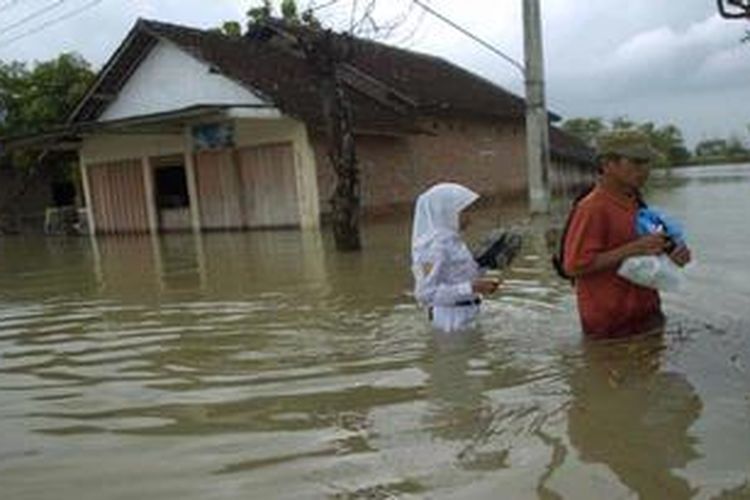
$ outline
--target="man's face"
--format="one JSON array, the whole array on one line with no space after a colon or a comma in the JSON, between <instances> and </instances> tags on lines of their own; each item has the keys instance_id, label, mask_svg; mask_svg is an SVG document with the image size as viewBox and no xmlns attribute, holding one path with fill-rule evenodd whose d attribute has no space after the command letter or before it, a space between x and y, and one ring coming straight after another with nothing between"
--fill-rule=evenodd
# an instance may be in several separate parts
<instances>
[{"instance_id":1,"label":"man's face","mask_svg":"<svg viewBox=\"0 0 750 500\"><path fill-rule=\"evenodd\" d=\"M636 160L624 157L608 160L604 167L605 174L625 187L636 190L640 190L645 184L650 174L649 161L645 160Z\"/></svg>"}]
</instances>

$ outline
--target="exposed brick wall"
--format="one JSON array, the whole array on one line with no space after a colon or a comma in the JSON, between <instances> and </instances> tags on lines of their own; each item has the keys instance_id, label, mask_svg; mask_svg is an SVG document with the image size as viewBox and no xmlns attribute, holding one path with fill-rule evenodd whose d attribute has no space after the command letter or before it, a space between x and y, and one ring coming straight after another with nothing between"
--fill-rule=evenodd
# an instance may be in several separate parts
<instances>
[{"instance_id":1,"label":"exposed brick wall","mask_svg":"<svg viewBox=\"0 0 750 500\"><path fill-rule=\"evenodd\" d=\"M407 202L413 198L415 173L415 166L410 148L409 137L358 136L356 145L361 174L362 204L366 211L376 211L385 206ZM330 213L330 201L335 185L335 175L327 157L325 138L316 135L311 138L315 154L321 213Z\"/></svg>"},{"instance_id":2,"label":"exposed brick wall","mask_svg":"<svg viewBox=\"0 0 750 500\"><path fill-rule=\"evenodd\" d=\"M373 136L357 136L357 152L361 170L363 208L369 213L380 213L395 205L410 204L420 192L436 182L446 181L459 182L486 196L518 197L526 190L525 153L525 141L522 123L468 120L436 120L422 122L422 126L434 135L425 134L399 137ZM322 214L330 211L330 199L335 181L334 174L326 156L325 139L319 135L311 135L316 158L321 207Z\"/></svg>"},{"instance_id":3,"label":"exposed brick wall","mask_svg":"<svg viewBox=\"0 0 750 500\"><path fill-rule=\"evenodd\" d=\"M414 136L411 140L416 166L416 194L437 181L449 181L461 183L485 196L494 196L499 195L505 197L517 196L526 190L525 153L525 141L522 124L510 122L466 120L435 121L423 124L434 132L434 136Z\"/></svg>"}]
</instances>

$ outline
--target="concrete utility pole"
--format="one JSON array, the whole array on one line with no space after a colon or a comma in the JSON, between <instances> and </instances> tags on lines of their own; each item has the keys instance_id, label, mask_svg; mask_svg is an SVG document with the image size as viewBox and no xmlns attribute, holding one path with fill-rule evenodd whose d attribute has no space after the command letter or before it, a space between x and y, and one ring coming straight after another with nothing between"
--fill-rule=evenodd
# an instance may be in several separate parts
<instances>
[{"instance_id":1,"label":"concrete utility pole","mask_svg":"<svg viewBox=\"0 0 750 500\"><path fill-rule=\"evenodd\" d=\"M549 213L550 207L549 172L550 157L549 152L549 138L548 121L545 98L543 50L540 7L539 0L523 0L525 64L526 104L527 166L530 210L532 214L538 214Z\"/></svg>"}]
</instances>

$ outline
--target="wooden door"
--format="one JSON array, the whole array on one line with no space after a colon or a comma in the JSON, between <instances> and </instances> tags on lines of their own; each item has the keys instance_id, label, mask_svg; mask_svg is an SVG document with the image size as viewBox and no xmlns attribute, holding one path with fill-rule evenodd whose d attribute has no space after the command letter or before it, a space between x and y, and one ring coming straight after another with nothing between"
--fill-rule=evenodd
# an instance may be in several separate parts
<instances>
[{"instance_id":1,"label":"wooden door","mask_svg":"<svg viewBox=\"0 0 750 500\"><path fill-rule=\"evenodd\" d=\"M225 229L242 228L244 225L238 173L231 152L227 150L220 151L207 151L197 153L195 157L195 172L199 203L201 225L203 229Z\"/></svg>"},{"instance_id":2,"label":"wooden door","mask_svg":"<svg viewBox=\"0 0 750 500\"><path fill-rule=\"evenodd\" d=\"M245 207L245 219L248 227L298 227L300 223L299 205L293 148L290 143L284 143L239 149L239 160L243 202Z\"/></svg>"},{"instance_id":3,"label":"wooden door","mask_svg":"<svg viewBox=\"0 0 750 500\"><path fill-rule=\"evenodd\" d=\"M149 232L147 204L141 159L130 159L118 161L88 165L87 169L91 191L91 201L95 225L97 233L114 233Z\"/></svg>"}]
</instances>

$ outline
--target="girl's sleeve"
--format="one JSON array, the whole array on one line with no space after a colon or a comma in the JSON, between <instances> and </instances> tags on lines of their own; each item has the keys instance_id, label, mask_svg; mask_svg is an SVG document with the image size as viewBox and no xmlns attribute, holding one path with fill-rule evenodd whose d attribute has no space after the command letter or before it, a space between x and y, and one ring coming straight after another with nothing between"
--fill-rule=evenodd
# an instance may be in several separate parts
<instances>
[{"instance_id":1,"label":"girl's sleeve","mask_svg":"<svg viewBox=\"0 0 750 500\"><path fill-rule=\"evenodd\" d=\"M431 306L452 306L461 301L471 300L476 297L472 289L472 284L470 280L453 284L447 283L449 264L448 257L444 251L435 253L433 257L420 268L414 270L416 278L415 296L421 304Z\"/></svg>"}]
</instances>

